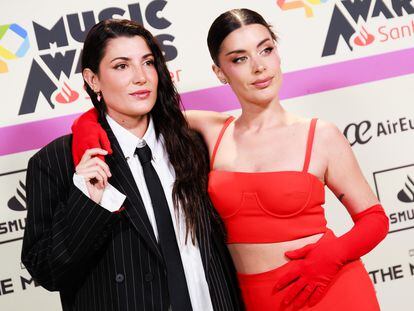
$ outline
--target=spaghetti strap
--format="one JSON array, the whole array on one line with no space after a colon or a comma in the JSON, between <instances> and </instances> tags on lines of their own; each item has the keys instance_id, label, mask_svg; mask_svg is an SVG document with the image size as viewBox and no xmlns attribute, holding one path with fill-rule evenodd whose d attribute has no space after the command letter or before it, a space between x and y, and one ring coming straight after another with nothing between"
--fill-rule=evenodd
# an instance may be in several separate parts
<instances>
[{"instance_id":1,"label":"spaghetti strap","mask_svg":"<svg viewBox=\"0 0 414 311\"><path fill-rule=\"evenodd\" d=\"M214 147L211 158L210 163L210 170L212 170L213 169L215 157L222 138L225 131L230 124L235 118L233 116L229 116L231 117L227 118L220 132Z\"/></svg>"},{"instance_id":2,"label":"spaghetti strap","mask_svg":"<svg viewBox=\"0 0 414 311\"><path fill-rule=\"evenodd\" d=\"M317 121L317 118L313 118L310 123L307 142L305 159L303 169L304 172L307 172L308 170L311 156L313 143L315 130Z\"/></svg>"}]
</instances>

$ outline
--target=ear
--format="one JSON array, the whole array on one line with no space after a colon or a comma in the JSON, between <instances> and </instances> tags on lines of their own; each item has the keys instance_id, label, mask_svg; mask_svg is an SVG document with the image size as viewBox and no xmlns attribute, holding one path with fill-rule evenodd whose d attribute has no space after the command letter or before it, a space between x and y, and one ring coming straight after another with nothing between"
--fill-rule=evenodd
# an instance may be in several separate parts
<instances>
[{"instance_id":1,"label":"ear","mask_svg":"<svg viewBox=\"0 0 414 311\"><path fill-rule=\"evenodd\" d=\"M95 92L97 92L101 91L100 86L99 79L98 75L88 68L85 68L82 73L84 79L88 84L91 89Z\"/></svg>"},{"instance_id":2,"label":"ear","mask_svg":"<svg viewBox=\"0 0 414 311\"><path fill-rule=\"evenodd\" d=\"M220 67L215 64L213 64L212 67L212 69L216 75L219 80L224 84L228 83L228 80L226 76Z\"/></svg>"}]
</instances>

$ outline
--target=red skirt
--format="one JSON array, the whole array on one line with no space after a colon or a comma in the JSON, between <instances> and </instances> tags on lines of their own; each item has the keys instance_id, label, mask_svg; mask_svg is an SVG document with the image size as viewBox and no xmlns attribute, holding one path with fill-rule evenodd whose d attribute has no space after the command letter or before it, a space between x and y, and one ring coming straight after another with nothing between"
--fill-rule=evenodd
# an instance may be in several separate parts
<instances>
[{"instance_id":1,"label":"red skirt","mask_svg":"<svg viewBox=\"0 0 414 311\"><path fill-rule=\"evenodd\" d=\"M343 266L333 280L327 291L320 302L312 307L305 306L299 310L308 311L379 311L380 309L372 282L361 261L357 260ZM286 270L281 269L283 266L272 270L257 274L242 274L238 273L239 284L247 311L275 311L280 310L289 311L293 310L292 305L281 307L281 301L285 296L291 285L279 292L275 289L275 285L278 280ZM325 236L322 238L330 238Z\"/></svg>"}]
</instances>

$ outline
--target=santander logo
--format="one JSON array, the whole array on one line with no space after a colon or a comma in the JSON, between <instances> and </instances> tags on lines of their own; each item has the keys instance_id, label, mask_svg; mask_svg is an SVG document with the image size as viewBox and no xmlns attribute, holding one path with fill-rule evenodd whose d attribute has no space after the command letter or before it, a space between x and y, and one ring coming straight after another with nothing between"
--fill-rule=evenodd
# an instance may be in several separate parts
<instances>
[{"instance_id":1,"label":"santander logo","mask_svg":"<svg viewBox=\"0 0 414 311\"><path fill-rule=\"evenodd\" d=\"M339 49L342 53L345 49L352 51L369 46L373 44L387 44L391 45L395 40L403 40L408 43L412 42L414 35L414 21L411 16L414 16L414 4L412 0L403 1L399 0L343 0L329 3L333 9L327 29L326 37L321 56L325 57L337 54ZM307 18L312 18L316 5L325 4L330 0L295 0L291 1L283 0L278 0L277 4L283 11L295 9L299 9L304 10Z\"/></svg>"},{"instance_id":2,"label":"santander logo","mask_svg":"<svg viewBox=\"0 0 414 311\"><path fill-rule=\"evenodd\" d=\"M54 91L52 95L52 99L55 104L69 104L75 102L79 97L79 93L72 89L67 78L65 80L59 83L58 88Z\"/></svg>"},{"instance_id":3,"label":"santander logo","mask_svg":"<svg viewBox=\"0 0 414 311\"><path fill-rule=\"evenodd\" d=\"M375 38L375 36L368 32L366 28L363 26L362 26L360 31L355 33L355 36L353 40L354 44L360 46L365 46L369 45L374 42Z\"/></svg>"}]
</instances>

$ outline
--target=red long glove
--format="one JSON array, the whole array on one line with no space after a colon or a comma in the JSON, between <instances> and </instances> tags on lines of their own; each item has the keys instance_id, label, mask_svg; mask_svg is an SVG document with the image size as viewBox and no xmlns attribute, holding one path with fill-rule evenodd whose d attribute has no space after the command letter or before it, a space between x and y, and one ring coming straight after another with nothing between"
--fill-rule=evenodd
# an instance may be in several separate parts
<instances>
[{"instance_id":1,"label":"red long glove","mask_svg":"<svg viewBox=\"0 0 414 311\"><path fill-rule=\"evenodd\" d=\"M388 219L381 205L377 204L353 216L354 224L353 228L348 232L340 237L336 237L331 233L332 237L321 238L317 243L309 244L302 248L292 251L284 253L291 261L285 266L288 272L277 282L276 287L279 291L293 282L292 286L287 293L282 303L287 305L293 302L294 309L299 309L308 302L309 307L313 306L321 300L328 286L331 282L342 266L349 262L357 259L366 254L376 246L387 235L389 227Z\"/></svg>"},{"instance_id":2,"label":"red long glove","mask_svg":"<svg viewBox=\"0 0 414 311\"><path fill-rule=\"evenodd\" d=\"M107 150L108 154L112 154L111 146L107 135L105 131L101 126L98 121L98 113L96 109L92 108L83 114L78 118L74 122L71 127L73 135L72 146L72 153L75 166L79 163L82 157L87 149L96 148L101 148ZM97 156L104 161L104 157L101 155Z\"/></svg>"}]
</instances>

